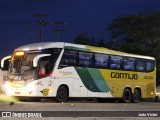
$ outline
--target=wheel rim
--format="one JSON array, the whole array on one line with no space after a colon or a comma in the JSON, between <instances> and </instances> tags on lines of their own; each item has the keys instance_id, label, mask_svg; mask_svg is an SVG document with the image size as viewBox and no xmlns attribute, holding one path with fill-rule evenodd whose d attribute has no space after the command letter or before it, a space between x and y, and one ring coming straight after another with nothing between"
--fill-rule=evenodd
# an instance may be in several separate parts
<instances>
[{"instance_id":1,"label":"wheel rim","mask_svg":"<svg viewBox=\"0 0 160 120\"><path fill-rule=\"evenodd\" d=\"M66 95L65 91L60 91L59 96L61 100L65 100L66 96Z\"/></svg>"},{"instance_id":2,"label":"wheel rim","mask_svg":"<svg viewBox=\"0 0 160 120\"><path fill-rule=\"evenodd\" d=\"M124 92L123 102L124 101L126 103L130 103L131 101L131 95L130 90L126 89Z\"/></svg>"},{"instance_id":3,"label":"wheel rim","mask_svg":"<svg viewBox=\"0 0 160 120\"><path fill-rule=\"evenodd\" d=\"M133 95L134 99L134 102L139 102L140 100L140 95L138 90L135 90L134 93L134 97Z\"/></svg>"},{"instance_id":4,"label":"wheel rim","mask_svg":"<svg viewBox=\"0 0 160 120\"><path fill-rule=\"evenodd\" d=\"M126 101L130 101L130 96L131 98L130 93L131 92L126 92L125 95L125 99Z\"/></svg>"},{"instance_id":5,"label":"wheel rim","mask_svg":"<svg viewBox=\"0 0 160 120\"><path fill-rule=\"evenodd\" d=\"M136 100L140 99L139 98L139 94L136 92L135 91L134 98Z\"/></svg>"}]
</instances>

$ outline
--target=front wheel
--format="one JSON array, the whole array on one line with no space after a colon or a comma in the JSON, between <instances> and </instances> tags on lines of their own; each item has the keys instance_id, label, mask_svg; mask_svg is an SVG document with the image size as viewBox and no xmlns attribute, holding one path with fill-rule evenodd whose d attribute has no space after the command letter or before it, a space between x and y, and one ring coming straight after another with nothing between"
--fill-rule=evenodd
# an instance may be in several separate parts
<instances>
[{"instance_id":1,"label":"front wheel","mask_svg":"<svg viewBox=\"0 0 160 120\"><path fill-rule=\"evenodd\" d=\"M123 93L123 102L126 103L131 103L131 97L132 99L131 91L130 90L126 88Z\"/></svg>"},{"instance_id":2,"label":"front wheel","mask_svg":"<svg viewBox=\"0 0 160 120\"><path fill-rule=\"evenodd\" d=\"M56 97L56 101L59 102L65 102L68 98L68 92L66 88L67 87L62 86L61 85L58 89Z\"/></svg>"}]
</instances>

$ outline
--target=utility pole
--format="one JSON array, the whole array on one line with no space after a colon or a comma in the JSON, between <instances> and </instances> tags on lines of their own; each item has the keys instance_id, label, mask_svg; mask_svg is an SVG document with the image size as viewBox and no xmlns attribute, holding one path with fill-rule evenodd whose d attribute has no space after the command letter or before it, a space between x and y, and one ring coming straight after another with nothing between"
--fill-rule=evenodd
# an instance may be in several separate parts
<instances>
[{"instance_id":1,"label":"utility pole","mask_svg":"<svg viewBox=\"0 0 160 120\"><path fill-rule=\"evenodd\" d=\"M56 24L57 25L57 29L53 30L56 32L57 32L57 41L60 42L60 32L64 32L66 30L61 29L61 25L65 25L67 23L63 22L51 22L51 24Z\"/></svg>"},{"instance_id":2,"label":"utility pole","mask_svg":"<svg viewBox=\"0 0 160 120\"><path fill-rule=\"evenodd\" d=\"M38 22L40 27L39 32L39 41L42 42L42 28L45 24L46 26L46 23L43 19L44 16L48 16L50 14L48 13L35 13L34 12L33 17L39 17L39 18Z\"/></svg>"}]
</instances>

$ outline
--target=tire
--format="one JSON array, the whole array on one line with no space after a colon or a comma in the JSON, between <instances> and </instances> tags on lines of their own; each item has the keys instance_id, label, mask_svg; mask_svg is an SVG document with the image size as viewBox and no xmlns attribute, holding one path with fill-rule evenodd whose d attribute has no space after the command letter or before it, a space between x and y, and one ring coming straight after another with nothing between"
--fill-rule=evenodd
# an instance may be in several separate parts
<instances>
[{"instance_id":1,"label":"tire","mask_svg":"<svg viewBox=\"0 0 160 120\"><path fill-rule=\"evenodd\" d=\"M123 93L123 102L126 103L131 103L131 101L132 95L130 90L129 89L125 89Z\"/></svg>"},{"instance_id":2,"label":"tire","mask_svg":"<svg viewBox=\"0 0 160 120\"><path fill-rule=\"evenodd\" d=\"M66 87L62 86L61 85L58 89L56 97L56 101L59 102L65 102L68 98L68 89L67 91Z\"/></svg>"},{"instance_id":3,"label":"tire","mask_svg":"<svg viewBox=\"0 0 160 120\"><path fill-rule=\"evenodd\" d=\"M132 101L133 103L137 103L141 101L141 95L139 90L137 89L135 89L133 94L132 97Z\"/></svg>"}]
</instances>

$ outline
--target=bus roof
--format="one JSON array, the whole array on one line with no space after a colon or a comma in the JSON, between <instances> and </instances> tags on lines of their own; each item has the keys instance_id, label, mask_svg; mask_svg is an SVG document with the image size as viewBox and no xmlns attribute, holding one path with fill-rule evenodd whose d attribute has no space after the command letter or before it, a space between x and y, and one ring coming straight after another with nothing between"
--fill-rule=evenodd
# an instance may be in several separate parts
<instances>
[{"instance_id":1,"label":"bus roof","mask_svg":"<svg viewBox=\"0 0 160 120\"><path fill-rule=\"evenodd\" d=\"M39 50L49 48L63 48L64 44L64 42L40 42L42 43L38 43L28 44L17 48L16 50L26 50L24 51L31 50Z\"/></svg>"},{"instance_id":2,"label":"bus roof","mask_svg":"<svg viewBox=\"0 0 160 120\"><path fill-rule=\"evenodd\" d=\"M33 50L39 50L49 48L66 48L75 50L88 51L93 52L104 53L116 55L126 56L133 57L148 59L156 60L152 57L148 56L144 56L140 55L132 54L127 53L113 50L107 49L108 48L99 47L84 45L76 44L61 42L40 42L42 43L38 43L28 44L17 48L16 51L22 50L26 51Z\"/></svg>"}]
</instances>

